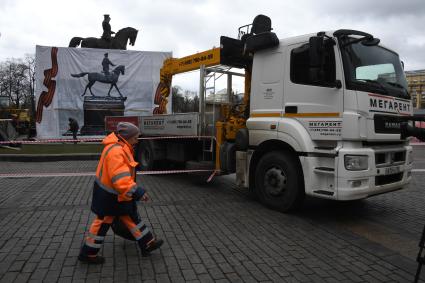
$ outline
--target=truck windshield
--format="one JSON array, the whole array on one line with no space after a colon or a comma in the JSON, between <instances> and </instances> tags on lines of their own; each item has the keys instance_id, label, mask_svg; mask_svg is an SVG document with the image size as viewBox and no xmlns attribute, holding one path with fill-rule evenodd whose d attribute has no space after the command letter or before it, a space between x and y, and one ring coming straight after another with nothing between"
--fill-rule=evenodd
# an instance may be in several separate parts
<instances>
[{"instance_id":1,"label":"truck windshield","mask_svg":"<svg viewBox=\"0 0 425 283\"><path fill-rule=\"evenodd\" d=\"M407 83L400 60L397 54L379 45L367 46L359 42L346 45L342 47L342 53L346 83L348 89L378 93L386 95L405 98L409 97L407 89Z\"/></svg>"}]
</instances>

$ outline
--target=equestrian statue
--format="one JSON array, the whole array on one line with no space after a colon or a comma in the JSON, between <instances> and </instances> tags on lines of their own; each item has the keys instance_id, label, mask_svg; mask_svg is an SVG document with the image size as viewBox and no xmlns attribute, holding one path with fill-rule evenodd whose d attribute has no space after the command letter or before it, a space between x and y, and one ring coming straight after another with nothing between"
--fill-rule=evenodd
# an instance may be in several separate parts
<instances>
[{"instance_id":1,"label":"equestrian statue","mask_svg":"<svg viewBox=\"0 0 425 283\"><path fill-rule=\"evenodd\" d=\"M128 41L130 45L134 46L137 36L138 32L139 31L131 27L127 27L122 29L115 33L116 32L111 31L111 27L109 23L110 19L111 19L109 15L104 15L104 21L102 22L103 32L101 38L90 37L86 38L78 37L73 37L69 43L69 47L77 47L81 44L81 47L90 48L113 49L117 49L126 50ZM112 34L115 34L115 37L112 37Z\"/></svg>"}]
</instances>

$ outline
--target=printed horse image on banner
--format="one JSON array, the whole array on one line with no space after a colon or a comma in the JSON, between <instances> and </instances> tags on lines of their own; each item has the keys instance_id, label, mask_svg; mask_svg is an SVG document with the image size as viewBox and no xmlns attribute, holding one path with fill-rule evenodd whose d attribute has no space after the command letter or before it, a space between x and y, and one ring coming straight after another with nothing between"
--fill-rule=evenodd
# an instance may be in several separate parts
<instances>
[{"instance_id":1,"label":"printed horse image on banner","mask_svg":"<svg viewBox=\"0 0 425 283\"><path fill-rule=\"evenodd\" d=\"M111 73L111 74L96 73L94 72L90 73L88 72L84 72L77 74L71 74L72 77L83 77L88 74L88 83L85 88L84 93L81 95L84 96L88 88L92 96L95 96L93 92L92 91L91 87L97 82L108 84L110 84L110 87L107 96L111 98L110 93L113 87L117 90L120 96L124 101L127 98L123 96L117 86L117 82L121 73L123 76L125 73L125 66L121 65L120 65L113 69Z\"/></svg>"}]
</instances>

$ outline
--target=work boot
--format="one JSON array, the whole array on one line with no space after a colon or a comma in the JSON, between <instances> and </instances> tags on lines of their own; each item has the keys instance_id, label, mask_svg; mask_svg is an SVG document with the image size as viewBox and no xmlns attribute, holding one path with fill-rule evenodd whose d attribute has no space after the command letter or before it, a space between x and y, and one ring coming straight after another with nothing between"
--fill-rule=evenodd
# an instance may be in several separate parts
<instances>
[{"instance_id":1,"label":"work boot","mask_svg":"<svg viewBox=\"0 0 425 283\"><path fill-rule=\"evenodd\" d=\"M164 242L162 239L156 239L152 241L151 241L146 248L141 248L141 253L143 257L145 257L149 256L151 252L161 247Z\"/></svg>"},{"instance_id":2,"label":"work boot","mask_svg":"<svg viewBox=\"0 0 425 283\"><path fill-rule=\"evenodd\" d=\"M88 256L80 254L78 257L78 260L85 263L92 264L103 264L105 262L105 258L101 256Z\"/></svg>"}]
</instances>

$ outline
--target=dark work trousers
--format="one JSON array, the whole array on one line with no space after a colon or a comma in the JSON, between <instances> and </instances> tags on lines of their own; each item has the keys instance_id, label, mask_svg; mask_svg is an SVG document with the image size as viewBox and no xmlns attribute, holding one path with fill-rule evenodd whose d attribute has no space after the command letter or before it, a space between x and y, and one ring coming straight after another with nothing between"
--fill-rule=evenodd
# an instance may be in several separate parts
<instances>
[{"instance_id":1,"label":"dark work trousers","mask_svg":"<svg viewBox=\"0 0 425 283\"><path fill-rule=\"evenodd\" d=\"M154 239L152 234L148 227L144 223L136 213L132 215L114 216L106 216L102 217L96 216L91 225L87 236L84 244L81 249L80 254L86 256L92 257L96 256L103 244L106 235L115 217L119 217L121 222L127 227L135 239L138 243L141 249L145 249Z\"/></svg>"},{"instance_id":2,"label":"dark work trousers","mask_svg":"<svg viewBox=\"0 0 425 283\"><path fill-rule=\"evenodd\" d=\"M73 133L72 131L73 139L76 140L77 140L77 133L75 130ZM74 145L75 144L78 142L76 141L74 141Z\"/></svg>"}]
</instances>

